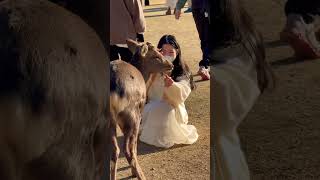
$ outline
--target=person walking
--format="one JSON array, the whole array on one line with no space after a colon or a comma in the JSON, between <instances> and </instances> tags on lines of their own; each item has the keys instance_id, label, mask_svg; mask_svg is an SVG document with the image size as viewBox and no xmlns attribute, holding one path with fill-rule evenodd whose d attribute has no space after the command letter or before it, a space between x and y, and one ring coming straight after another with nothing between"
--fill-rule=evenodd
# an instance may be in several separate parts
<instances>
[{"instance_id":1,"label":"person walking","mask_svg":"<svg viewBox=\"0 0 320 180\"><path fill-rule=\"evenodd\" d=\"M210 79L209 68L209 54L208 56L209 50L209 45L208 41L209 35L208 29L209 31L209 22L207 8L206 9L207 0L192 0L192 12L193 16L201 43L202 57L202 58L199 63L199 68L198 73L202 78L202 80L208 80ZM176 19L179 19L181 15L181 9L184 7L187 0L180 0L177 2L175 15Z\"/></svg>"}]
</instances>

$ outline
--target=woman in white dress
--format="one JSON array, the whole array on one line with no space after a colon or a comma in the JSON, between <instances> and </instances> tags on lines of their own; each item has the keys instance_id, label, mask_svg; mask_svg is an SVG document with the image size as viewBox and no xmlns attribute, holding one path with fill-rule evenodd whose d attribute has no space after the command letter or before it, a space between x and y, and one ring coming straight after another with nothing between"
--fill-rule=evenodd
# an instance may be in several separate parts
<instances>
[{"instance_id":1,"label":"woman in white dress","mask_svg":"<svg viewBox=\"0 0 320 180\"><path fill-rule=\"evenodd\" d=\"M171 35L164 35L159 42L158 47L165 58L174 64L174 70L168 74L152 74L147 84L148 94L148 101L143 111L142 119L140 141L159 147L166 148L172 147L175 144L192 144L196 142L198 138L198 134L196 128L192 125L188 125L188 114L184 103L194 87L194 83L191 76L191 73L187 65L181 58L181 49L175 37Z\"/></svg>"},{"instance_id":2,"label":"woman in white dress","mask_svg":"<svg viewBox=\"0 0 320 180\"><path fill-rule=\"evenodd\" d=\"M266 88L274 86L274 80L273 73L265 58L265 51L262 37L255 27L251 18L238 0L216 0L211 2L211 10L209 16L211 20L209 28L210 36L210 58L212 63L210 68L212 77L210 86L211 90L211 128L212 133L211 135L212 157L211 166L214 174L213 179L220 180L250 180L250 173L245 156L242 150L239 136L237 131L240 124L245 118L254 105L261 94Z\"/></svg>"}]
</instances>

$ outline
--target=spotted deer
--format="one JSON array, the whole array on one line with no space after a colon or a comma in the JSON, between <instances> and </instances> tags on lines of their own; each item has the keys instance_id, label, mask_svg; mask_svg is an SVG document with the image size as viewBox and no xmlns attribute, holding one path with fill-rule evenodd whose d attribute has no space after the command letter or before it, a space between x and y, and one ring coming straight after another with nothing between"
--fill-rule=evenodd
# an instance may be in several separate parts
<instances>
[{"instance_id":1,"label":"spotted deer","mask_svg":"<svg viewBox=\"0 0 320 180\"><path fill-rule=\"evenodd\" d=\"M111 156L111 179L116 180L117 162L120 151L117 140L116 129L118 124L124 135L124 145L123 147L126 158L131 167L132 174L141 180L145 180L145 177L137 159L137 146L138 132L141 119L141 115L146 99L146 83L152 73L158 73L173 70L173 63L163 59L163 57L152 44L148 43L144 44L139 44L132 40L127 40L127 43L130 50L134 55L130 64L120 60L112 61L110 65L110 108L111 118L110 122L111 126L111 133L113 148L113 152Z\"/></svg>"}]
</instances>

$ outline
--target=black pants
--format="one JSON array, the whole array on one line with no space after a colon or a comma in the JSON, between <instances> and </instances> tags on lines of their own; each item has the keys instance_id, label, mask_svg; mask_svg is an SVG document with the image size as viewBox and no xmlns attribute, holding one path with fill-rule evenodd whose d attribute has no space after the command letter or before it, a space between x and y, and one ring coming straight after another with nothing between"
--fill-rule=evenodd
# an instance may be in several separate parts
<instances>
[{"instance_id":1,"label":"black pants","mask_svg":"<svg viewBox=\"0 0 320 180\"><path fill-rule=\"evenodd\" d=\"M149 6L150 4L149 0L145 0L145 6Z\"/></svg>"},{"instance_id":2,"label":"black pants","mask_svg":"<svg viewBox=\"0 0 320 180\"><path fill-rule=\"evenodd\" d=\"M313 18L309 15L320 15L320 0L288 0L286 3L285 7L285 11L286 15L290 14L292 13L301 15L306 23L308 23L308 24L313 22Z\"/></svg>"},{"instance_id":3,"label":"black pants","mask_svg":"<svg viewBox=\"0 0 320 180\"><path fill-rule=\"evenodd\" d=\"M202 56L202 60L199 62L199 66L205 66L205 67L209 66L209 22L208 17L205 17L205 15L202 9L196 9L192 8L192 12L193 16L196 26L201 43Z\"/></svg>"},{"instance_id":4,"label":"black pants","mask_svg":"<svg viewBox=\"0 0 320 180\"><path fill-rule=\"evenodd\" d=\"M128 62L130 62L132 58L133 54L131 52L128 48L120 47L114 45L110 45L110 61L116 60L119 59L119 55L121 56L121 60Z\"/></svg>"}]
</instances>

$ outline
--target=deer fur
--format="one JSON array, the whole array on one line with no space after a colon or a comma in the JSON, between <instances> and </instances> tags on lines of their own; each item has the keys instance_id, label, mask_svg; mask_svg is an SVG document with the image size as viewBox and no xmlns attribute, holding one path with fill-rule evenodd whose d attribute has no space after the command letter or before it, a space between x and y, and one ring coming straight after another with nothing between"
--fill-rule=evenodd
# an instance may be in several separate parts
<instances>
[{"instance_id":1,"label":"deer fur","mask_svg":"<svg viewBox=\"0 0 320 180\"><path fill-rule=\"evenodd\" d=\"M82 19L61 7L44 0L2 0L0 4L0 134L0 180L89 180L100 179L101 175L97 173L98 166L98 160L104 160L106 154L97 154L98 150L105 153L107 149L108 118L106 113L109 109L107 102L108 98L107 94L108 90L107 82L108 76L107 55L101 41L95 31L86 24Z\"/></svg>"},{"instance_id":2,"label":"deer fur","mask_svg":"<svg viewBox=\"0 0 320 180\"><path fill-rule=\"evenodd\" d=\"M111 119L110 123L113 148L113 152L111 156L111 179L116 180L117 162L120 151L118 146L116 130L118 124L124 135L124 144L123 149L127 160L132 169L133 176L136 176L139 180L144 180L145 177L137 159L137 143L139 127L141 119L141 115L146 99L146 83L152 73L158 73L172 70L173 66L171 62L164 60L162 55L158 52L156 48L149 43L143 44L139 44L129 39L127 42L129 48L134 55L130 64L120 60L112 61L110 67L111 74L110 79L111 79L110 86L111 86L110 93L110 114Z\"/></svg>"}]
</instances>

